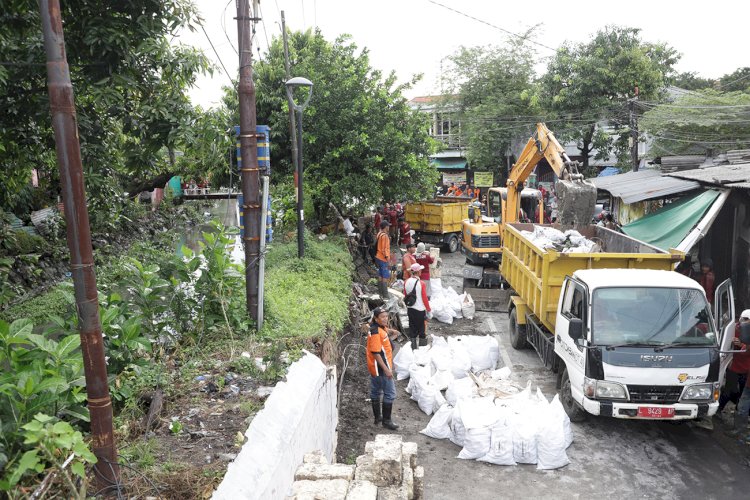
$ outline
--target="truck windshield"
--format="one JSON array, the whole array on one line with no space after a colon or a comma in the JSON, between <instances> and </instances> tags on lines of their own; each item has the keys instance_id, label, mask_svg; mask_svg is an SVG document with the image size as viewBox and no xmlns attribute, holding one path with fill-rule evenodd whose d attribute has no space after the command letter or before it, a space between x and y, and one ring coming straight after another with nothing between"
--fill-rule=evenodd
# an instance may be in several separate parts
<instances>
[{"instance_id":1,"label":"truck windshield","mask_svg":"<svg viewBox=\"0 0 750 500\"><path fill-rule=\"evenodd\" d=\"M687 345L716 345L716 334L713 327L706 298L700 291L693 289L661 288L656 287L599 288L594 291L592 302L592 340L595 345L621 345L625 344L654 345L682 344Z\"/></svg>"}]
</instances>

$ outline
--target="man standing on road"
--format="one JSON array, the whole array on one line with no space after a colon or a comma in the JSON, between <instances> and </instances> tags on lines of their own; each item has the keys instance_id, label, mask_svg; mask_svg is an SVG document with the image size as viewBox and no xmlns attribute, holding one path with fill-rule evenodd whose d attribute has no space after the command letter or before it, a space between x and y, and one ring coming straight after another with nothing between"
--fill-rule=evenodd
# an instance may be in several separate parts
<instances>
[{"instance_id":1,"label":"man standing on road","mask_svg":"<svg viewBox=\"0 0 750 500\"><path fill-rule=\"evenodd\" d=\"M434 259L428 251L427 251L424 243L420 242L417 246L416 253L416 263L417 263L424 267L421 273L421 278L424 282L428 297L432 297L431 291L430 278L431 280L430 271L430 265L434 263Z\"/></svg>"},{"instance_id":2,"label":"man standing on road","mask_svg":"<svg viewBox=\"0 0 750 500\"><path fill-rule=\"evenodd\" d=\"M388 299L387 283L390 278L390 263L391 253L390 246L391 246L389 233L388 232L389 224L387 220L383 220L380 225L380 230L376 238L376 251L375 262L378 269L378 275L379 279L378 286L379 293L384 300Z\"/></svg>"},{"instance_id":3,"label":"man standing on road","mask_svg":"<svg viewBox=\"0 0 750 500\"><path fill-rule=\"evenodd\" d=\"M407 311L409 322L410 337L412 349L416 350L418 346L427 346L426 331L426 316L431 310L425 284L420 277L423 266L415 263L411 267L411 277L404 283L404 293L406 297L411 293L415 294L415 300L413 304L407 306Z\"/></svg>"},{"instance_id":4,"label":"man standing on road","mask_svg":"<svg viewBox=\"0 0 750 500\"><path fill-rule=\"evenodd\" d=\"M416 245L412 243L406 244L407 253L403 257L402 262L403 280L405 281L412 276L411 271L412 265L417 263L415 257L416 249Z\"/></svg>"},{"instance_id":5,"label":"man standing on road","mask_svg":"<svg viewBox=\"0 0 750 500\"><path fill-rule=\"evenodd\" d=\"M367 362L370 375L370 392L375 424L382 423L383 427L392 430L397 430L399 426L392 421L392 411L393 403L396 397L396 391L392 368L392 339L389 334L396 338L399 332L388 327L388 313L384 308L378 307L373 312L373 319L370 325L367 340ZM381 393L383 397L381 413Z\"/></svg>"}]
</instances>

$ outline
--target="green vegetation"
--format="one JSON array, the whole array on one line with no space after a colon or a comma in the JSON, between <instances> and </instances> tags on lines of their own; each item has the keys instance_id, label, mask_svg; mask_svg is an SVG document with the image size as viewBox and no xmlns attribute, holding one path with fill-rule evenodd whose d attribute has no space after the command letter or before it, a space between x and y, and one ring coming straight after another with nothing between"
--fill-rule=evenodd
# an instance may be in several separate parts
<instances>
[{"instance_id":1,"label":"green vegetation","mask_svg":"<svg viewBox=\"0 0 750 500\"><path fill-rule=\"evenodd\" d=\"M332 238L321 241L307 234L305 241L305 260L297 259L297 242L275 243L267 256L266 265L266 307L268 318L263 333L274 338L305 339L325 336L341 330L348 318L349 299L351 284L352 260L344 241L338 238Z\"/></svg>"}]
</instances>

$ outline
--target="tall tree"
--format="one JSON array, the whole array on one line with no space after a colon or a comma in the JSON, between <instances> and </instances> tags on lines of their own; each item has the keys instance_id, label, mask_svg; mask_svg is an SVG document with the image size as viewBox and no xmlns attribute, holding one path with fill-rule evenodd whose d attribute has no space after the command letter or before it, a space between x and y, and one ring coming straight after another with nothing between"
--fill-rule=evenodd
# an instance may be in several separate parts
<instances>
[{"instance_id":1,"label":"tall tree","mask_svg":"<svg viewBox=\"0 0 750 500\"><path fill-rule=\"evenodd\" d=\"M109 2L102 0L70 0L62 3L66 46L76 101L78 124L84 165L87 170L88 195L95 202L110 203L119 183L152 175L169 162L159 162L155 153L163 147L173 149L179 143L181 131L190 125L195 115L185 94L198 73L209 69L209 64L201 53L190 47L175 45L169 42L182 29L190 29L199 17L190 0ZM53 158L54 148L49 116L44 54L37 1L24 0L4 0L0 15L0 143L4 150L0 165L5 173L0 179L0 207L14 209L29 181L32 168L38 168L51 187L57 184Z\"/></svg>"},{"instance_id":2,"label":"tall tree","mask_svg":"<svg viewBox=\"0 0 750 500\"><path fill-rule=\"evenodd\" d=\"M661 98L666 84L679 57L675 50L665 44L645 42L641 40L639 29L625 27L609 26L597 32L590 42L578 44L564 44L557 52L549 64L546 73L541 80L546 107L555 112L560 122L556 127L556 132L564 139L577 140L584 171L588 170L590 157L595 149L599 158L606 158L614 147L619 145L620 149L627 144L626 137L629 132L627 102L634 97L638 87L641 99L656 100ZM615 133L606 132L599 126L603 123L610 125Z\"/></svg>"},{"instance_id":3,"label":"tall tree","mask_svg":"<svg viewBox=\"0 0 750 500\"><path fill-rule=\"evenodd\" d=\"M732 149L750 148L750 93L738 92L723 93L712 89L707 89L700 92L693 92L682 95L672 102L655 105L642 105L648 110L643 116L641 123L644 130L653 137L652 154L656 156L693 153L702 154L711 151L716 153Z\"/></svg>"},{"instance_id":4,"label":"tall tree","mask_svg":"<svg viewBox=\"0 0 750 500\"><path fill-rule=\"evenodd\" d=\"M383 199L416 198L430 190L437 178L437 172L427 164L431 143L425 118L409 108L403 93L410 84L397 84L395 74L384 75L371 67L367 49L361 50L345 35L332 42L327 41L320 32L308 31L289 34L289 50L293 76L304 76L314 83L312 100L304 113L304 154L305 178L317 218L324 217L331 201L349 208L375 203ZM294 170L289 146L290 142L282 40L280 36L273 40L267 57L255 65L258 122L270 125L272 138L271 155L274 175L290 176Z\"/></svg>"}]
</instances>

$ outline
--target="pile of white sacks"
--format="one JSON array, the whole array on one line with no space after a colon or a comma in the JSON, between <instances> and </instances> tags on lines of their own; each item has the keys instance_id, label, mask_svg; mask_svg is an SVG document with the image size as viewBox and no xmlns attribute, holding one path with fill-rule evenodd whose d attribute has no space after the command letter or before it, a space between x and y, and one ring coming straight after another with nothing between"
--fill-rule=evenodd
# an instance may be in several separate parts
<instances>
[{"instance_id":1,"label":"pile of white sacks","mask_svg":"<svg viewBox=\"0 0 750 500\"><path fill-rule=\"evenodd\" d=\"M597 243L588 239L575 230L568 230L564 232L552 227L539 226L535 225L533 231L521 231L521 234L532 242L536 246L541 249L555 249L564 253L594 253L602 250Z\"/></svg>"},{"instance_id":2,"label":"pile of white sacks","mask_svg":"<svg viewBox=\"0 0 750 500\"><path fill-rule=\"evenodd\" d=\"M475 312L475 305L473 300L469 294L465 292L459 295L452 287L443 288L441 278L434 278L430 280L431 295L430 301L433 317L437 320L444 323L452 324L454 319L462 318L473 319Z\"/></svg>"},{"instance_id":3,"label":"pile of white sacks","mask_svg":"<svg viewBox=\"0 0 750 500\"><path fill-rule=\"evenodd\" d=\"M448 439L462 448L457 458L474 459L499 465L536 464L539 470L556 469L569 464L566 450L573 441L570 421L557 396L549 403L540 390L532 394L530 382L523 390L510 381L510 368L495 369L499 356L499 346L492 337L464 336L444 338L432 335L432 346L424 346L413 352L409 344L404 345L394 358L394 366L398 380L410 379L406 390L424 413L433 416L428 425L420 432L436 439Z\"/></svg>"}]
</instances>

